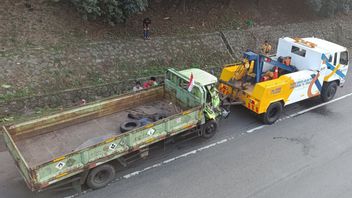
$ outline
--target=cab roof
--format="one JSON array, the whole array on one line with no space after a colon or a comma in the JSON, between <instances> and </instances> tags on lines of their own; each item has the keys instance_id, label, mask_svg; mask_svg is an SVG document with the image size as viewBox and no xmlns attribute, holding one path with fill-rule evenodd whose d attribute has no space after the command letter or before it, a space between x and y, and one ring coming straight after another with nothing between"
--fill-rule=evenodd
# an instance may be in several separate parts
<instances>
[{"instance_id":1,"label":"cab roof","mask_svg":"<svg viewBox=\"0 0 352 198\"><path fill-rule=\"evenodd\" d=\"M312 48L310 48L311 50L316 51L322 53L331 53L338 52L347 51L347 48L329 41L313 37L307 37L305 38L301 38L305 41L307 41L316 44L316 47ZM300 43L296 43L294 39L288 37L284 38L284 39L290 42L294 42L297 45L308 47L305 45Z\"/></svg>"},{"instance_id":2,"label":"cab roof","mask_svg":"<svg viewBox=\"0 0 352 198\"><path fill-rule=\"evenodd\" d=\"M179 73L188 79L190 78L191 74L193 74L193 77L195 81L196 82L203 86L205 86L211 84L217 83L218 80L217 79L215 76L203 70L196 68L190 68L192 69L188 69L179 71Z\"/></svg>"}]
</instances>

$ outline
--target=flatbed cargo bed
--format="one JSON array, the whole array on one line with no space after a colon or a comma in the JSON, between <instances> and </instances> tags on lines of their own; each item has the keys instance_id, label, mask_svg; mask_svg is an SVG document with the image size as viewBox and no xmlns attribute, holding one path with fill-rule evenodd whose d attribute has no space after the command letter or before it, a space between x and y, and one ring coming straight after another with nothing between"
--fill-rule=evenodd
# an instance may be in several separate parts
<instances>
[{"instance_id":1,"label":"flatbed cargo bed","mask_svg":"<svg viewBox=\"0 0 352 198\"><path fill-rule=\"evenodd\" d=\"M34 167L56 158L75 151L98 143L115 135L120 134L120 125L124 122L131 120L128 116L129 113L140 113L152 115L156 113L165 114L167 117L176 114L178 109L172 102L167 99L163 98L156 101L141 105L125 110L101 117L95 118L91 120L56 130L40 135L18 140L15 143L30 167Z\"/></svg>"}]
</instances>

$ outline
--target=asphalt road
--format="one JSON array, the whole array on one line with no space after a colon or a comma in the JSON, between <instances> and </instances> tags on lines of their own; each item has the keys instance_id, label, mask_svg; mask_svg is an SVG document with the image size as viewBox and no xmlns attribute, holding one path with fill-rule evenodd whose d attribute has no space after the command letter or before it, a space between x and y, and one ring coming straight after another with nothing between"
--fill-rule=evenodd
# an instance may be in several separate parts
<instances>
[{"instance_id":1,"label":"asphalt road","mask_svg":"<svg viewBox=\"0 0 352 198\"><path fill-rule=\"evenodd\" d=\"M319 100L310 100L288 106L281 120L272 126L264 126L250 113L241 107L233 108L229 119L222 121L219 131L211 140L194 139L177 145L171 145L164 151L157 151L147 160L135 163L131 168L120 171L116 180L106 188L94 191L87 190L81 197L87 198L108 197L118 198L123 197L143 198L150 197L154 198L163 197L175 198L200 197L204 198L223 197L237 197L241 198L254 197L262 198L266 197L273 198L291 197L308 198L315 197L324 198L351 197L352 190L352 120L352 77L350 73L344 88L339 90L335 101L322 105ZM7 152L0 152L0 197L65 197L74 195L74 191L32 193L27 189L12 160Z\"/></svg>"}]
</instances>

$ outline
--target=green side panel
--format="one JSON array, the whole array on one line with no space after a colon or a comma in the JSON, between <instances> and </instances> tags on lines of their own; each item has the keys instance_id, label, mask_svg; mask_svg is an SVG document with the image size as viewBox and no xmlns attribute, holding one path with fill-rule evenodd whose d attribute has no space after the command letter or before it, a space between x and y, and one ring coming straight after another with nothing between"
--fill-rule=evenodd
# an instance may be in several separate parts
<instances>
[{"instance_id":1,"label":"green side panel","mask_svg":"<svg viewBox=\"0 0 352 198\"><path fill-rule=\"evenodd\" d=\"M71 173L77 174L78 173L82 171L83 170L80 171L84 166L82 158L84 152L78 152L65 157L64 159L55 161L48 163L36 170L36 181L37 185L44 184L47 182L53 181L53 183L62 179L66 177L60 177L58 176L63 175L68 176L70 172ZM56 177L58 177L58 180L56 180Z\"/></svg>"},{"instance_id":2,"label":"green side panel","mask_svg":"<svg viewBox=\"0 0 352 198\"><path fill-rule=\"evenodd\" d=\"M28 166L25 161L21 154L19 152L8 132L4 128L3 134L4 140L9 152L11 152L10 153L15 161L16 164L20 171L20 174L24 177L26 182L31 189L32 184L31 186L32 181L30 173Z\"/></svg>"},{"instance_id":3,"label":"green side panel","mask_svg":"<svg viewBox=\"0 0 352 198\"><path fill-rule=\"evenodd\" d=\"M86 169L91 165L96 163L98 165L110 161L128 153L130 151L145 147L163 139L168 135L175 135L196 126L202 118L203 114L201 108L197 107L181 114L175 115L138 129L107 139L104 141L95 145L75 152L42 165L36 169L36 176L37 180L36 182L39 186L46 183L52 184L59 181L81 172Z\"/></svg>"}]
</instances>

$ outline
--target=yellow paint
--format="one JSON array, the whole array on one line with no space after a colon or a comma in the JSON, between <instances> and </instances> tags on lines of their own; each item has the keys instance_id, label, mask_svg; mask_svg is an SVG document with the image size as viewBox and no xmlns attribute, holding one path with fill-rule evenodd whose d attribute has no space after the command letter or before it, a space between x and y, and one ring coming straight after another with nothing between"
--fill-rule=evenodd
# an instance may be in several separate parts
<instances>
[{"instance_id":1,"label":"yellow paint","mask_svg":"<svg viewBox=\"0 0 352 198\"><path fill-rule=\"evenodd\" d=\"M192 112L192 111L189 110L187 111L182 112L183 115L186 115Z\"/></svg>"},{"instance_id":2,"label":"yellow paint","mask_svg":"<svg viewBox=\"0 0 352 198\"><path fill-rule=\"evenodd\" d=\"M233 90L232 87L227 85L223 83L220 83L219 88L218 87L219 92L223 94L223 95L227 95L231 94Z\"/></svg>"},{"instance_id":3,"label":"yellow paint","mask_svg":"<svg viewBox=\"0 0 352 198\"><path fill-rule=\"evenodd\" d=\"M266 81L255 84L254 88L252 89L238 91L234 90L230 86L220 83L219 89L222 94L226 95L231 94L233 98L237 98L242 102L245 107L259 114L265 113L269 105L274 102L281 101L287 102L289 97L293 91L295 83L294 80L287 76L283 75L276 79ZM220 78L221 81L228 82L231 80L240 80L248 69L244 69L244 64L233 64L225 67L222 71ZM249 74L254 66L254 61L251 61L249 68Z\"/></svg>"},{"instance_id":4,"label":"yellow paint","mask_svg":"<svg viewBox=\"0 0 352 198\"><path fill-rule=\"evenodd\" d=\"M240 80L245 74L246 73L246 69L244 68L243 64L235 64L231 66L226 66L222 71L222 72L220 76L220 80L227 82L231 80L232 79L236 80Z\"/></svg>"},{"instance_id":5,"label":"yellow paint","mask_svg":"<svg viewBox=\"0 0 352 198\"><path fill-rule=\"evenodd\" d=\"M143 128L150 128L154 126L154 124L150 123L152 124L148 124Z\"/></svg>"},{"instance_id":6,"label":"yellow paint","mask_svg":"<svg viewBox=\"0 0 352 198\"><path fill-rule=\"evenodd\" d=\"M193 124L189 124L191 125L187 125L181 128L186 129L193 128Z\"/></svg>"},{"instance_id":7,"label":"yellow paint","mask_svg":"<svg viewBox=\"0 0 352 198\"><path fill-rule=\"evenodd\" d=\"M65 159L65 156L64 156L57 158L52 161L53 162L57 162L62 160Z\"/></svg>"},{"instance_id":8,"label":"yellow paint","mask_svg":"<svg viewBox=\"0 0 352 198\"><path fill-rule=\"evenodd\" d=\"M57 179L65 176L69 173L65 172L63 173L62 173L58 175L55 177Z\"/></svg>"},{"instance_id":9,"label":"yellow paint","mask_svg":"<svg viewBox=\"0 0 352 198\"><path fill-rule=\"evenodd\" d=\"M113 141L114 141L115 138L110 138L106 140L105 143L109 143Z\"/></svg>"},{"instance_id":10,"label":"yellow paint","mask_svg":"<svg viewBox=\"0 0 352 198\"><path fill-rule=\"evenodd\" d=\"M342 65L338 64L335 68L329 75L325 76L324 81L328 81L330 77L334 75L340 67Z\"/></svg>"},{"instance_id":11,"label":"yellow paint","mask_svg":"<svg viewBox=\"0 0 352 198\"><path fill-rule=\"evenodd\" d=\"M253 73L254 69L254 67L255 61L251 61L250 66L249 73L248 71L249 74Z\"/></svg>"},{"instance_id":12,"label":"yellow paint","mask_svg":"<svg viewBox=\"0 0 352 198\"><path fill-rule=\"evenodd\" d=\"M265 113L269 105L274 102L281 101L281 99L285 103L287 102L289 97L293 91L293 87L291 85L295 83L294 80L287 76L283 75L277 79L267 81L258 83L256 84L252 93L247 93L246 99L242 97L242 100L246 103L244 104L248 109L248 103L252 100L258 101L255 106L258 107L258 114Z\"/></svg>"},{"instance_id":13,"label":"yellow paint","mask_svg":"<svg viewBox=\"0 0 352 198\"><path fill-rule=\"evenodd\" d=\"M156 140L156 138L154 137L152 137L148 139L147 138L146 143L150 143Z\"/></svg>"}]
</instances>

